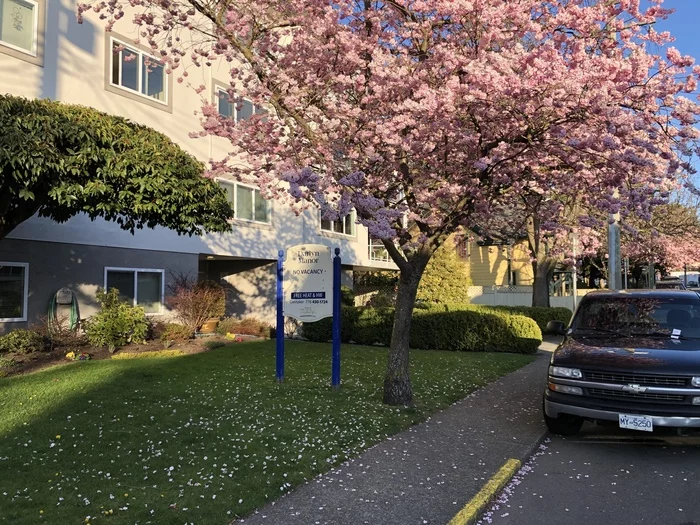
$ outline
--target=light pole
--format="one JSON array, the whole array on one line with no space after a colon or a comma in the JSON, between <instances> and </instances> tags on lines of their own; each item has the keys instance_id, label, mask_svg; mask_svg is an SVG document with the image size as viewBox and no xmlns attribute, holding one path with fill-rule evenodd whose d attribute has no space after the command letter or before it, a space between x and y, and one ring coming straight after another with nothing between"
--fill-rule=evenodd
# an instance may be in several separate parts
<instances>
[{"instance_id":1,"label":"light pole","mask_svg":"<svg viewBox=\"0 0 700 525\"><path fill-rule=\"evenodd\" d=\"M577 242L577 235L575 230L572 235L572 252L573 258L572 281L573 305L573 311L575 311L577 306Z\"/></svg>"},{"instance_id":2,"label":"light pole","mask_svg":"<svg viewBox=\"0 0 700 525\"><path fill-rule=\"evenodd\" d=\"M609 215L608 236L608 251L609 255L608 268L608 288L611 290L618 290L622 289L621 269L620 258L620 211ZM613 193L613 198L619 199L619 192L616 188Z\"/></svg>"}]
</instances>

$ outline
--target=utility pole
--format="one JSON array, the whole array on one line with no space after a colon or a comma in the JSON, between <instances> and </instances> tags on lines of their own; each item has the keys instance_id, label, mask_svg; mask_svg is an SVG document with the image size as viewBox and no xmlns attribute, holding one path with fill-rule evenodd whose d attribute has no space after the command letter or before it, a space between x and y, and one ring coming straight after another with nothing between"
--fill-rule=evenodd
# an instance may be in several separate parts
<instances>
[{"instance_id":1,"label":"utility pole","mask_svg":"<svg viewBox=\"0 0 700 525\"><path fill-rule=\"evenodd\" d=\"M577 306L577 249L577 236L575 230L572 235L572 254L574 259L572 273L572 284L573 306L573 311L575 311Z\"/></svg>"},{"instance_id":2,"label":"utility pole","mask_svg":"<svg viewBox=\"0 0 700 525\"><path fill-rule=\"evenodd\" d=\"M609 255L608 276L608 288L611 290L618 290L622 289L620 250L620 213L609 214L608 237L608 251ZM613 198L619 199L619 192L616 188L613 194Z\"/></svg>"}]
</instances>

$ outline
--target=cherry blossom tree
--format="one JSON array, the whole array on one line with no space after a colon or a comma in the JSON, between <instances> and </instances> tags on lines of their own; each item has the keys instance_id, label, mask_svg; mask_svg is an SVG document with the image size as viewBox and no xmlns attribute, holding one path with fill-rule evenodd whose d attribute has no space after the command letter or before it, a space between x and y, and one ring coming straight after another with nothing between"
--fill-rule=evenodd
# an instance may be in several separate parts
<instances>
[{"instance_id":1,"label":"cherry blossom tree","mask_svg":"<svg viewBox=\"0 0 700 525\"><path fill-rule=\"evenodd\" d=\"M258 184L266 197L285 199L297 207L317 205L327 219L342 216L354 207L359 222L384 244L400 272L397 305L384 385L384 402L395 405L412 403L408 346L411 317L420 278L432 254L459 226L470 227L499 208L502 200L529 188L546 194L573 181L588 190L585 198L605 213L619 209L621 201L642 205L674 178L682 165L678 155L694 147L698 106L680 94L694 91L700 69L692 69L693 61L672 48L662 57L649 50L667 44L671 35L654 31L654 21L671 13L655 0L644 10L637 0L116 0L95 0L79 5L79 18L90 10L98 13L110 29L116 23L136 23L143 43L150 45L173 73L187 79L188 67L224 62L230 68L230 98L240 104L242 96L270 111L239 123L222 117L205 98L202 110L202 132L229 140L230 156L212 162L211 172ZM204 94L207 86L192 86Z\"/></svg>"},{"instance_id":2,"label":"cherry blossom tree","mask_svg":"<svg viewBox=\"0 0 700 525\"><path fill-rule=\"evenodd\" d=\"M641 268L651 263L670 269L681 269L687 265L691 266L700 262L700 221L697 215L697 203L688 203L674 202L654 208L651 221L643 221L633 217L629 218L622 237L622 254L630 259L631 264Z\"/></svg>"}]
</instances>

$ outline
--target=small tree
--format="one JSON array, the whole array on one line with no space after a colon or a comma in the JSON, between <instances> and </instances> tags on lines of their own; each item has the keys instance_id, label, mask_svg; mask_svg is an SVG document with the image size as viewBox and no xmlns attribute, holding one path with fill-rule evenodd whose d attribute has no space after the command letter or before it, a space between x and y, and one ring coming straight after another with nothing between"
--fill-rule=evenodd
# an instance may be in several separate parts
<instances>
[{"instance_id":1,"label":"small tree","mask_svg":"<svg viewBox=\"0 0 700 525\"><path fill-rule=\"evenodd\" d=\"M176 319L193 333L200 329L207 320L223 316L225 312L225 289L220 285L212 281L196 281L186 276L180 275L174 277L174 283L170 288L171 296L168 301L170 307L174 309Z\"/></svg>"},{"instance_id":2,"label":"small tree","mask_svg":"<svg viewBox=\"0 0 700 525\"><path fill-rule=\"evenodd\" d=\"M458 256L453 238L447 241L438 249L430 260L421 279L418 289L417 300L434 303L465 303L469 302L468 289L471 283L467 264Z\"/></svg>"},{"instance_id":3,"label":"small tree","mask_svg":"<svg viewBox=\"0 0 700 525\"><path fill-rule=\"evenodd\" d=\"M203 177L203 165L164 135L150 128L90 108L45 100L32 100L0 94L0 232L0 241L21 223L36 214L62 223L82 211L92 219L99 217L117 222L121 228L132 232L143 227L165 226L183 234L200 234L205 231L230 231L229 220L233 213L222 189L213 181Z\"/></svg>"}]
</instances>

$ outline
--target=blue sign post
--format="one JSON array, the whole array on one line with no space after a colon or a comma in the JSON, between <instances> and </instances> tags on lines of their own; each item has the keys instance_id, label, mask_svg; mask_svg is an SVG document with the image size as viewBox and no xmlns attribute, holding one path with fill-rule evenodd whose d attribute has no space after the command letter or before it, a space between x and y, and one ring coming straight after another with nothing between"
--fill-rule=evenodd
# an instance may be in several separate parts
<instances>
[{"instance_id":1,"label":"blue sign post","mask_svg":"<svg viewBox=\"0 0 700 525\"><path fill-rule=\"evenodd\" d=\"M284 379L284 321L283 298L283 269L284 251L280 249L278 253L277 270L277 295L276 342L276 377L278 382L282 383Z\"/></svg>"},{"instance_id":2,"label":"blue sign post","mask_svg":"<svg viewBox=\"0 0 700 525\"><path fill-rule=\"evenodd\" d=\"M335 256L333 259L333 308L332 331L332 388L336 391L340 386L340 357L341 335L341 286L340 282L341 274L341 266L340 249L335 247Z\"/></svg>"},{"instance_id":3,"label":"blue sign post","mask_svg":"<svg viewBox=\"0 0 700 525\"><path fill-rule=\"evenodd\" d=\"M312 322L332 316L332 355L331 386L336 391L340 386L341 280L341 266L340 249L335 247L335 257L331 257L331 249L327 245L295 245L287 249L285 265L285 252L279 249L277 265L277 293L276 302L277 306L276 331L276 378L279 383L284 382L284 316L289 316L303 322Z\"/></svg>"}]
</instances>

